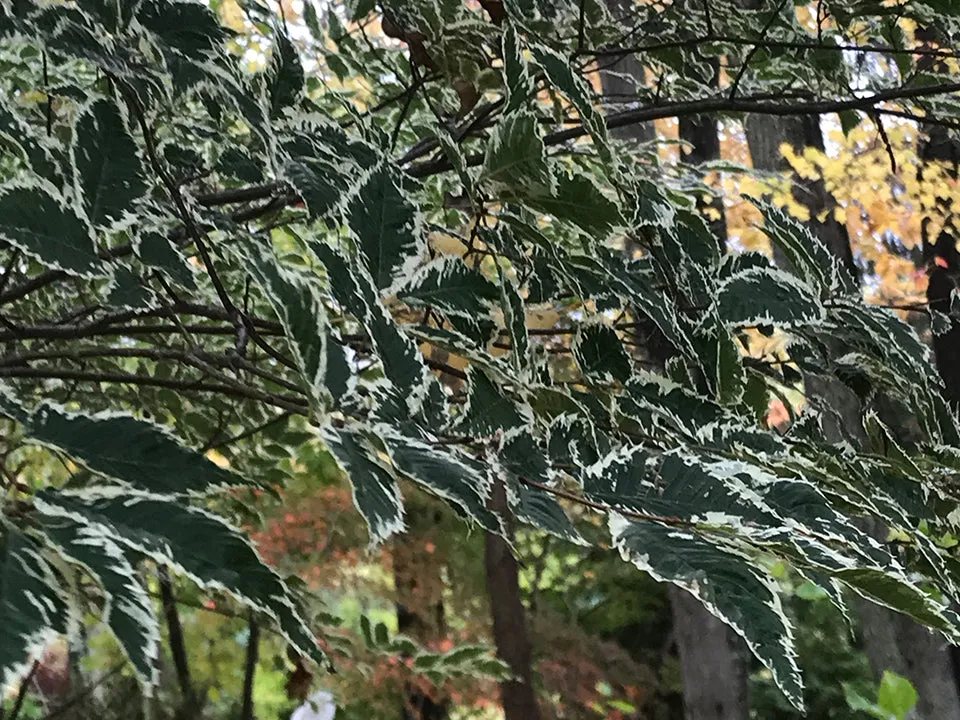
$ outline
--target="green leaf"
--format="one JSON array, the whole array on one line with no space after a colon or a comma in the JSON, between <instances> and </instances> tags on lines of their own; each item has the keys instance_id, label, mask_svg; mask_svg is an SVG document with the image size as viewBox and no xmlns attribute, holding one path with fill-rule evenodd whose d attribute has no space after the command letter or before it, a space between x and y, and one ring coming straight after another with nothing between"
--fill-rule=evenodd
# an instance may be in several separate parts
<instances>
[{"instance_id":1,"label":"green leaf","mask_svg":"<svg viewBox=\"0 0 960 720\"><path fill-rule=\"evenodd\" d=\"M154 305L152 292L146 282L127 266L115 266L111 275L110 282L106 290L106 304L115 307L123 307L135 309L145 309Z\"/></svg>"},{"instance_id":2,"label":"green leaf","mask_svg":"<svg viewBox=\"0 0 960 720\"><path fill-rule=\"evenodd\" d=\"M0 98L0 135L5 145L13 145L28 162L31 168L40 176L60 187L62 178L59 166L44 137L37 133L19 114L14 108L10 100L5 95Z\"/></svg>"},{"instance_id":3,"label":"green leaf","mask_svg":"<svg viewBox=\"0 0 960 720\"><path fill-rule=\"evenodd\" d=\"M489 532L502 533L502 525L499 517L486 507L490 482L482 468L470 458L454 451L432 446L424 442L384 429L378 434L388 449L394 464L401 474L457 507L464 514Z\"/></svg>"},{"instance_id":4,"label":"green leaf","mask_svg":"<svg viewBox=\"0 0 960 720\"><path fill-rule=\"evenodd\" d=\"M193 271L190 265L172 242L159 232L146 231L138 236L134 244L134 249L143 264L161 271L177 284L189 290L195 290L197 286Z\"/></svg>"},{"instance_id":5,"label":"green leaf","mask_svg":"<svg viewBox=\"0 0 960 720\"><path fill-rule=\"evenodd\" d=\"M324 664L325 657L285 585L276 573L263 563L253 548L240 532L209 512L191 507L169 496L101 488L72 493L50 489L41 490L34 498L36 510L44 517L69 519L81 525L87 525L92 533L105 535L118 544L145 555L161 565L171 565L202 587L224 591L272 618L285 638L302 653Z\"/></svg>"},{"instance_id":6,"label":"green leaf","mask_svg":"<svg viewBox=\"0 0 960 720\"><path fill-rule=\"evenodd\" d=\"M531 100L535 87L534 83L523 57L519 37L512 23L507 23L503 31L502 40L503 73L505 82L507 99L503 114L509 114L525 107Z\"/></svg>"},{"instance_id":7,"label":"green leaf","mask_svg":"<svg viewBox=\"0 0 960 720\"><path fill-rule=\"evenodd\" d=\"M536 117L530 111L519 111L504 118L495 128L487 144L484 162L484 177L509 194L529 193L550 195L555 182L548 164Z\"/></svg>"},{"instance_id":8,"label":"green leaf","mask_svg":"<svg viewBox=\"0 0 960 720\"><path fill-rule=\"evenodd\" d=\"M808 285L782 271L770 268L752 268L728 278L720 287L717 298L717 308L720 318L725 324L735 327L765 325L781 328L788 328L819 323L823 321L825 312Z\"/></svg>"},{"instance_id":9,"label":"green leaf","mask_svg":"<svg viewBox=\"0 0 960 720\"><path fill-rule=\"evenodd\" d=\"M8 690L25 675L31 663L57 635L65 633L70 613L59 589L60 583L48 561L44 558L36 541L6 523L0 529L0 691L5 697Z\"/></svg>"},{"instance_id":10,"label":"green leaf","mask_svg":"<svg viewBox=\"0 0 960 720\"><path fill-rule=\"evenodd\" d=\"M284 175L297 190L302 198L311 218L316 219L325 216L340 200L345 188L333 166L315 159L292 159L283 166Z\"/></svg>"},{"instance_id":11,"label":"green leaf","mask_svg":"<svg viewBox=\"0 0 960 720\"><path fill-rule=\"evenodd\" d=\"M348 262L345 257L327 244L311 241L310 246L326 269L333 296L342 307L359 321L370 336L384 368L384 373L397 390L406 393L411 408L417 408L425 395L426 379L429 375L417 346L398 325L383 304L370 278Z\"/></svg>"},{"instance_id":12,"label":"green leaf","mask_svg":"<svg viewBox=\"0 0 960 720\"><path fill-rule=\"evenodd\" d=\"M418 307L430 307L448 313L452 313L472 318L487 317L500 299L500 289L478 271L465 264L459 257L444 256L424 265L397 292L397 297L405 303Z\"/></svg>"},{"instance_id":13,"label":"green leaf","mask_svg":"<svg viewBox=\"0 0 960 720\"><path fill-rule=\"evenodd\" d=\"M284 31L280 28L276 28L273 36L274 44L271 52L268 70L271 115L275 117L279 116L284 108L295 105L302 95L305 81L304 71L297 49Z\"/></svg>"},{"instance_id":14,"label":"green leaf","mask_svg":"<svg viewBox=\"0 0 960 720\"><path fill-rule=\"evenodd\" d=\"M615 330L609 326L598 322L580 325L572 345L573 354L584 375L608 382L615 380L626 382L630 377L632 370L631 362Z\"/></svg>"},{"instance_id":15,"label":"green leaf","mask_svg":"<svg viewBox=\"0 0 960 720\"><path fill-rule=\"evenodd\" d=\"M19 248L45 265L76 275L87 276L94 275L99 270L100 262L94 246L92 230L86 221L76 214L63 199L58 197L51 191L39 186L27 186L15 187L8 186L0 190L0 238Z\"/></svg>"},{"instance_id":16,"label":"green leaf","mask_svg":"<svg viewBox=\"0 0 960 720\"><path fill-rule=\"evenodd\" d=\"M659 581L672 583L689 592L704 604L706 609L742 636L753 653L771 672L777 685L794 707L803 711L803 685L796 659L793 632L782 606L775 582L741 553L731 549L723 549L688 530L652 523L631 522L613 512L610 516L610 530L613 541L625 560L633 563Z\"/></svg>"},{"instance_id":17,"label":"green leaf","mask_svg":"<svg viewBox=\"0 0 960 720\"><path fill-rule=\"evenodd\" d=\"M916 705L918 701L918 693L909 680L889 670L885 670L882 677L878 693L878 707L891 714L898 720L904 720Z\"/></svg>"},{"instance_id":18,"label":"green leaf","mask_svg":"<svg viewBox=\"0 0 960 720\"><path fill-rule=\"evenodd\" d=\"M188 59L200 61L219 54L222 50L222 44L226 38L226 34L217 17L205 5L187 0L141 0L137 13L137 19L142 26L156 35L166 49Z\"/></svg>"},{"instance_id":19,"label":"green leaf","mask_svg":"<svg viewBox=\"0 0 960 720\"><path fill-rule=\"evenodd\" d=\"M633 220L641 227L655 227L665 229L673 229L676 219L677 208L660 186L648 180L641 180L637 183L636 192L636 207Z\"/></svg>"},{"instance_id":20,"label":"green leaf","mask_svg":"<svg viewBox=\"0 0 960 720\"><path fill-rule=\"evenodd\" d=\"M764 215L765 221L763 229L775 246L779 247L798 274L808 285L819 290L822 298L832 295L839 291L848 294L859 293L859 287L855 279L840 265L835 254L804 225L773 204L763 199L751 198Z\"/></svg>"},{"instance_id":21,"label":"green leaf","mask_svg":"<svg viewBox=\"0 0 960 720\"><path fill-rule=\"evenodd\" d=\"M80 191L81 203L91 223L98 227L106 227L135 216L134 204L146 191L147 185L137 147L117 106L111 100L101 99L91 104L78 116L74 129L73 151L76 183Z\"/></svg>"},{"instance_id":22,"label":"green leaf","mask_svg":"<svg viewBox=\"0 0 960 720\"><path fill-rule=\"evenodd\" d=\"M499 431L529 425L529 409L523 406L503 393L496 383L481 369L471 365L468 371L469 387L467 401L457 425L458 429L465 434L475 436L489 436Z\"/></svg>"},{"instance_id":23,"label":"green leaf","mask_svg":"<svg viewBox=\"0 0 960 720\"><path fill-rule=\"evenodd\" d=\"M345 428L339 429L328 427L322 431L323 440L349 479L352 487L354 504L364 518L369 528L371 544L376 545L404 529L403 501L397 480L385 459L381 459L369 433L362 430Z\"/></svg>"},{"instance_id":24,"label":"green leaf","mask_svg":"<svg viewBox=\"0 0 960 720\"><path fill-rule=\"evenodd\" d=\"M835 577L862 596L880 605L910 616L923 624L941 631L949 638L955 641L960 635L958 630L947 616L946 609L923 591L902 577L897 577L890 574L880 573L868 568L852 568L833 573Z\"/></svg>"},{"instance_id":25,"label":"green leaf","mask_svg":"<svg viewBox=\"0 0 960 720\"><path fill-rule=\"evenodd\" d=\"M327 346L330 341L325 311L320 298L319 289L303 274L280 265L273 252L256 241L249 241L235 246L235 251L244 259L244 265L264 291L266 297L281 323L295 362L313 403L318 408L327 408L332 397L343 395L343 367L341 362L334 389L329 388L326 383L327 361L331 351Z\"/></svg>"},{"instance_id":26,"label":"green leaf","mask_svg":"<svg viewBox=\"0 0 960 720\"><path fill-rule=\"evenodd\" d=\"M377 288L382 290L391 286L398 276L406 278L419 261L423 248L416 206L406 198L408 193L403 190L387 165L381 165L370 174L348 206L347 215L350 228L357 238L361 254Z\"/></svg>"},{"instance_id":27,"label":"green leaf","mask_svg":"<svg viewBox=\"0 0 960 720\"><path fill-rule=\"evenodd\" d=\"M46 446L55 448L80 461L90 469L121 481L138 490L167 493L203 493L244 483L241 477L212 463L197 452L183 445L166 428L126 415L110 412L92 414L72 413L51 404L44 404L32 413L26 412L7 397L0 397L0 412L21 422L28 437Z\"/></svg>"},{"instance_id":28,"label":"green leaf","mask_svg":"<svg viewBox=\"0 0 960 720\"><path fill-rule=\"evenodd\" d=\"M571 177L561 172L556 179L556 191L550 196L531 196L524 199L525 203L533 209L550 215L561 221L569 222L580 228L588 235L601 238L622 221L619 208L599 190L595 182L581 175Z\"/></svg>"},{"instance_id":29,"label":"green leaf","mask_svg":"<svg viewBox=\"0 0 960 720\"><path fill-rule=\"evenodd\" d=\"M722 324L717 318L706 324L707 329L696 338L695 344L700 352L700 361L717 401L724 405L736 405L743 398L746 382L746 377L739 348L729 329Z\"/></svg>"},{"instance_id":30,"label":"green leaf","mask_svg":"<svg viewBox=\"0 0 960 720\"><path fill-rule=\"evenodd\" d=\"M532 45L530 50L535 60L547 77L550 84L563 93L574 106L593 140L602 159L611 165L615 164L607 143L606 126L602 115L593 105L590 88L582 78L576 74L568 61L552 49L541 45Z\"/></svg>"},{"instance_id":31,"label":"green leaf","mask_svg":"<svg viewBox=\"0 0 960 720\"><path fill-rule=\"evenodd\" d=\"M580 545L585 545L586 543L569 518L560 503L555 497L545 490L521 483L517 487L517 501L514 512L518 520L565 540Z\"/></svg>"},{"instance_id":32,"label":"green leaf","mask_svg":"<svg viewBox=\"0 0 960 720\"><path fill-rule=\"evenodd\" d=\"M511 342L510 358L518 377L526 377L531 361L530 342L526 319L526 311L523 299L514 281L500 269L499 274L501 302L505 326Z\"/></svg>"},{"instance_id":33,"label":"green leaf","mask_svg":"<svg viewBox=\"0 0 960 720\"><path fill-rule=\"evenodd\" d=\"M151 598L120 546L109 537L89 525L76 523L66 518L41 518L41 528L60 554L70 561L82 565L104 590L105 600L102 616L149 694L159 679L158 665L160 645L160 629Z\"/></svg>"}]
</instances>

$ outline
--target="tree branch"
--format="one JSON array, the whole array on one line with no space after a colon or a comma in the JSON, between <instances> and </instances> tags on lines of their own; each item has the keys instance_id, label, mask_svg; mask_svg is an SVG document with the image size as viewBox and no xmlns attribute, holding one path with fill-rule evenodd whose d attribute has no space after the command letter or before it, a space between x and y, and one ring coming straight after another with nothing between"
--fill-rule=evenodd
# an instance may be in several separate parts
<instances>
[{"instance_id":1,"label":"tree branch","mask_svg":"<svg viewBox=\"0 0 960 720\"><path fill-rule=\"evenodd\" d=\"M578 50L577 54L581 56L590 56L595 58L614 57L673 49L693 48L705 44L723 44L753 46L758 46L762 49L789 50L824 50L842 52L859 52L873 54L906 55L927 56L959 59L960 53L953 50L927 47L899 48L881 45L860 45L849 43L824 43L816 41L785 41L709 34L699 38L659 42L645 45Z\"/></svg>"},{"instance_id":2,"label":"tree branch","mask_svg":"<svg viewBox=\"0 0 960 720\"><path fill-rule=\"evenodd\" d=\"M0 367L0 377L42 380L69 380L83 382L109 383L159 387L185 392L211 393L253 400L284 409L296 414L307 415L309 407L308 402L302 398L270 393L245 386L240 383L213 383L200 380L182 380L170 378L162 378L119 372L98 372L46 367Z\"/></svg>"},{"instance_id":3,"label":"tree branch","mask_svg":"<svg viewBox=\"0 0 960 720\"><path fill-rule=\"evenodd\" d=\"M870 110L886 115L885 110L876 106L882 102L934 96L960 92L960 81L929 86L899 87L878 91L866 97L858 97L839 100L821 100L784 104L744 98L715 97L669 103L624 111L607 115L607 127L613 129L664 118L723 112L731 112L789 116L820 115L850 110ZM436 159L411 166L407 171L412 177L423 178L451 169L449 162L444 156ZM588 130L582 125L544 136L544 143L549 146L556 145L588 135ZM470 167L482 164L484 155L480 154L467 156L466 161Z\"/></svg>"},{"instance_id":4,"label":"tree branch","mask_svg":"<svg viewBox=\"0 0 960 720\"><path fill-rule=\"evenodd\" d=\"M644 522L656 522L669 525L687 527L693 527L695 523L678 517L662 516L637 512L592 501L564 490L521 477L520 479L523 484L536 488L572 502L606 513L614 511L628 518Z\"/></svg>"},{"instance_id":5,"label":"tree branch","mask_svg":"<svg viewBox=\"0 0 960 720\"><path fill-rule=\"evenodd\" d=\"M237 203L241 203L272 198L281 190L287 186L280 182L271 182L262 184L231 189L227 189L194 195L194 200L200 205L206 207L213 207Z\"/></svg>"}]
</instances>

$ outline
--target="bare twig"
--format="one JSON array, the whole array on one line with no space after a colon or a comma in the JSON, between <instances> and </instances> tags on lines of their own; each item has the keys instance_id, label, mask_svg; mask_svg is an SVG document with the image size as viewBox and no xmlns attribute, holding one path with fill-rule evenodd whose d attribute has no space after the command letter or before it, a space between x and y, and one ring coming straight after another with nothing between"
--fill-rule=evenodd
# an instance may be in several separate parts
<instances>
[{"instance_id":1,"label":"bare twig","mask_svg":"<svg viewBox=\"0 0 960 720\"><path fill-rule=\"evenodd\" d=\"M636 512L623 508L617 508L582 497L558 488L547 485L525 478L520 478L523 484L539 489L561 498L605 513L614 511L625 517L642 522L656 522L668 525L687 527L693 527L695 523L681 518Z\"/></svg>"},{"instance_id":2,"label":"bare twig","mask_svg":"<svg viewBox=\"0 0 960 720\"><path fill-rule=\"evenodd\" d=\"M40 661L36 659L26 675L22 680L17 695L9 715L5 720L17 720L24 703L31 682L40 665Z\"/></svg>"},{"instance_id":3,"label":"bare twig","mask_svg":"<svg viewBox=\"0 0 960 720\"><path fill-rule=\"evenodd\" d=\"M730 88L729 96L732 100L736 95L740 83L752 59L761 48L761 45L756 44L752 46L744 60ZM765 36L779 16L787 0L781 0L765 24L758 35L758 39L762 42L767 37Z\"/></svg>"},{"instance_id":4,"label":"bare twig","mask_svg":"<svg viewBox=\"0 0 960 720\"><path fill-rule=\"evenodd\" d=\"M86 371L52 367L1 367L0 377L45 380L51 379L72 380L81 382L125 384L150 387L160 387L185 392L202 392L250 399L303 415L307 414L308 402L302 398L275 394L252 388L236 382L222 382L227 379L218 373L221 382L215 383L198 380L184 380L117 372L104 372Z\"/></svg>"}]
</instances>

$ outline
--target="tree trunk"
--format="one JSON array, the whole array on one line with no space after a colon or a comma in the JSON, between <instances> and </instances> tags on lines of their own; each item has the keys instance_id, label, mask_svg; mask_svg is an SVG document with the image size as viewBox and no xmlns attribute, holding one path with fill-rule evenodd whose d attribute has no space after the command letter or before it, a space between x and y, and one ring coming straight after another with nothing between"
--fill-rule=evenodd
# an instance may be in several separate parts
<instances>
[{"instance_id":1,"label":"tree trunk","mask_svg":"<svg viewBox=\"0 0 960 720\"><path fill-rule=\"evenodd\" d=\"M960 720L960 702L954 677L953 660L947 645L925 628L910 619L865 600L858 600L856 604L861 642L878 680L886 669L908 678L917 690L919 699L916 711L918 720ZM746 133L754 167L759 170L781 171L786 169L779 150L781 143L787 142L799 153L805 145L823 150L823 139L818 117L782 118L770 116L752 116L747 120ZM858 274L846 228L834 219L831 212L835 201L825 188L822 180L796 182L792 190L795 198L810 210L810 230L823 240L855 278ZM839 411L833 426L828 422L825 430L831 438L863 440L859 403L850 391L840 383L805 378L811 397L832 397L831 405Z\"/></svg>"},{"instance_id":2,"label":"tree trunk","mask_svg":"<svg viewBox=\"0 0 960 720\"><path fill-rule=\"evenodd\" d=\"M644 82L645 74L644 66L635 55L627 54L611 63L603 63L604 68L600 72L601 84L604 96L602 104L606 110L615 112L618 107L636 96L638 86ZM641 142L651 142L656 139L656 131L653 122L643 122L612 130L611 135L620 139ZM606 0L609 11L615 18L625 18L625 25L629 25L631 9L635 7L634 0Z\"/></svg>"},{"instance_id":3,"label":"tree trunk","mask_svg":"<svg viewBox=\"0 0 960 720\"><path fill-rule=\"evenodd\" d=\"M669 590L674 622L674 633L680 661L683 683L684 712L686 720L740 720L749 717L748 654L744 643L729 627L707 611L701 603L688 593L676 587ZM719 158L720 147L717 120L709 116L681 117L679 132L681 139L688 144L687 163L698 164ZM721 247L725 250L726 228L722 203L719 199L701 205L701 211L712 209L720 215L709 223Z\"/></svg>"},{"instance_id":4,"label":"tree trunk","mask_svg":"<svg viewBox=\"0 0 960 720\"><path fill-rule=\"evenodd\" d=\"M505 538L486 532L484 557L487 583L493 623L493 634L498 656L511 668L514 678L500 683L501 699L505 720L538 720L540 714L532 679L532 650L518 578L518 564ZM508 533L512 533L512 524L505 489L500 480L494 483L489 506L503 517L508 526Z\"/></svg>"},{"instance_id":5,"label":"tree trunk","mask_svg":"<svg viewBox=\"0 0 960 720\"><path fill-rule=\"evenodd\" d=\"M928 264L929 281L927 291L927 298L930 308L946 314L950 311L952 293L957 287L956 279L960 273L960 254L957 250L958 229L951 215L955 211L950 200L938 200L938 209L947 220L935 241L928 237L928 218L923 218L923 256ZM960 407L960 323L951 318L949 331L933 338L934 354L939 374L944 383L943 397L956 413ZM949 173L954 181L960 176L960 141L941 126L921 124L920 128L927 139L920 144L920 164L917 177L922 181L923 162L936 161L948 163ZM955 693L960 693L960 648L953 646L940 651L952 660L951 668ZM950 69L941 61L927 55L918 62L918 70L948 73ZM938 28L918 28L916 38L926 43L944 41ZM956 714L943 717L956 718Z\"/></svg>"},{"instance_id":6,"label":"tree trunk","mask_svg":"<svg viewBox=\"0 0 960 720\"><path fill-rule=\"evenodd\" d=\"M430 528L437 522L433 510L412 500L406 505L408 531L394 540L393 561L398 631L424 644L434 643L445 637L446 633L441 565L425 548ZM406 689L401 718L405 720L446 720L448 716L448 699L442 696L433 696L410 684Z\"/></svg>"},{"instance_id":7,"label":"tree trunk","mask_svg":"<svg viewBox=\"0 0 960 720\"><path fill-rule=\"evenodd\" d=\"M673 609L674 633L682 671L685 720L744 720L749 716L747 658L745 645L728 627L712 615L694 598L684 591L672 587L669 592ZM719 142L716 119L708 116L681 119L680 135L691 147L686 160L692 164L719 158ZM600 75L605 97L616 100L627 94L635 94L637 85L644 80L644 67L635 56L627 55ZM648 141L655 139L655 130L651 122L614 131L615 136L625 140ZM721 219L710 223L721 245L725 247L726 232L722 203L716 203ZM608 6L615 16L625 17L633 0L608 0Z\"/></svg>"},{"instance_id":8,"label":"tree trunk","mask_svg":"<svg viewBox=\"0 0 960 720\"><path fill-rule=\"evenodd\" d=\"M674 622L674 635L678 649L683 682L684 720L729 720L749 717L748 662L745 646L724 623L706 611L701 603L689 593L678 588L671 588L669 592Z\"/></svg>"}]
</instances>

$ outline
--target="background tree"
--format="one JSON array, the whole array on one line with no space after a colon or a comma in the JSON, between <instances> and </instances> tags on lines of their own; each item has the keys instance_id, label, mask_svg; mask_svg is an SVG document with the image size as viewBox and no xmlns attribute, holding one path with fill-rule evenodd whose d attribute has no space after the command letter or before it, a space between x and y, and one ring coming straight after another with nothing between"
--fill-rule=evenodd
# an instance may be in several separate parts
<instances>
[{"instance_id":1,"label":"background tree","mask_svg":"<svg viewBox=\"0 0 960 720\"><path fill-rule=\"evenodd\" d=\"M909 46L911 22L936 25L951 39L958 21L950 8L823 7L792 13L772 4L745 13L739 3L635 5L614 16L598 3L419 3L269 9L257 2L106 1L83 6L5 2L0 27L4 42L0 232L7 254L0 286L5 472L0 599L4 688L27 676L53 637L69 638L68 657L93 656L89 631L99 629L154 710L217 702L192 654L187 614L164 612L170 643L160 644L160 610L192 604L236 621L247 662L236 662L238 705L253 714L258 657L289 643L289 695L301 697L331 659L362 676L389 666L390 692L373 693L354 709L367 716L385 695L456 701L458 677L505 678L485 646L449 647L446 638L405 639L366 606L353 614L357 635L341 634L314 593L268 566L237 526L260 524L250 510L283 515L273 566L286 565L298 518L283 505L325 495L301 535L327 529L310 554L367 543L353 527L340 531L326 512L345 510L345 495L318 493L347 481L374 548L405 528L412 486L435 496L498 544L515 519L519 541L551 535L561 547L615 548L622 559L692 597L740 636L790 704L804 705L793 619L782 603L780 578L799 577L842 610L848 593L888 606L955 639L953 509L960 430L921 340L898 316L864 302L842 256L775 205L757 199L762 234L790 263L778 269L757 252L727 253L704 198L715 194L700 172L718 171L716 132L729 113L807 118L838 113L842 126L885 119L939 121L959 90L948 76L931 76L916 58L953 56L948 49ZM859 444L841 445L826 431L837 407L795 409L792 399L812 375L842 382L860 398ZM619 142L609 131L675 117L701 166L662 161L649 147ZM593 95L602 66L629 54L645 70L629 106L615 111ZM897 61L862 73L852 93L844 53ZM74 677L64 708L90 688L81 663L67 663ZM456 528L441 533L463 556L480 557ZM623 712L608 683L600 710ZM349 575L349 551L323 565ZM892 527L892 537L871 538L864 524ZM889 425L889 417L910 417L910 434ZM768 414L772 397L787 414L782 423ZM618 683L634 710L642 693ZM456 562L430 564L458 578ZM451 580L443 596L467 589Z\"/></svg>"}]
</instances>

